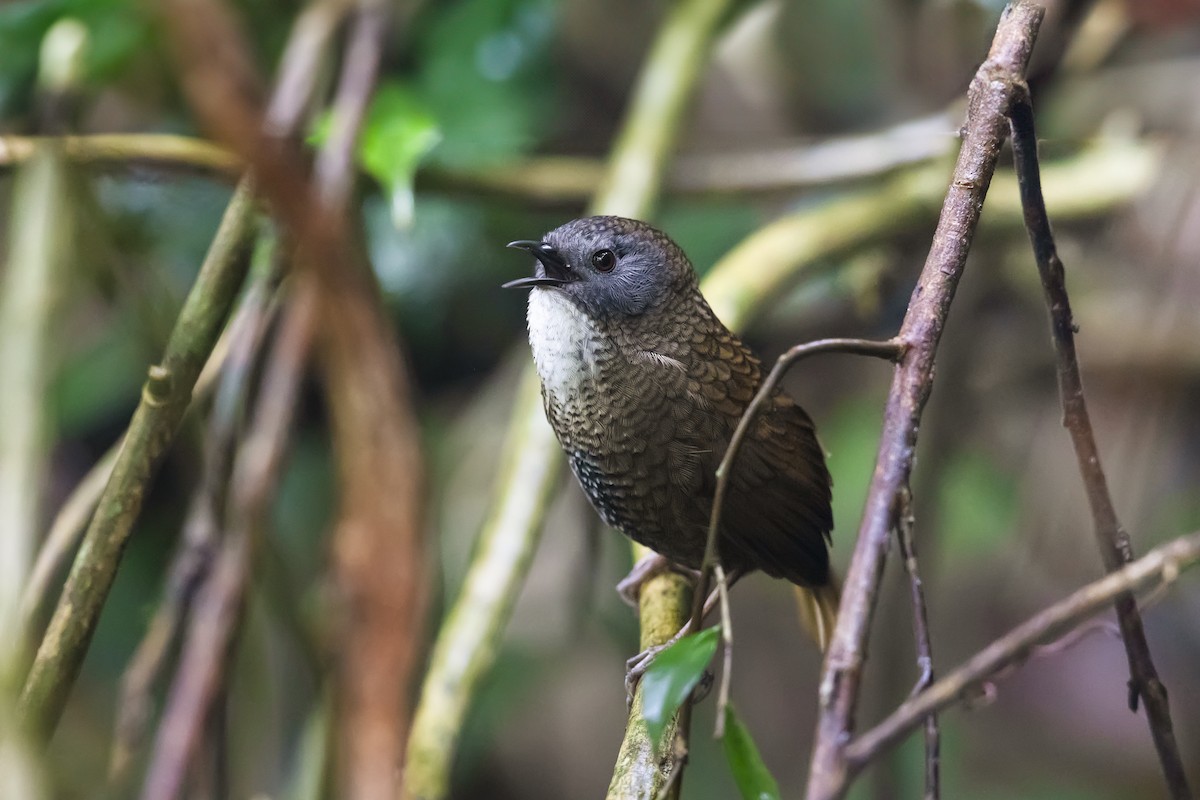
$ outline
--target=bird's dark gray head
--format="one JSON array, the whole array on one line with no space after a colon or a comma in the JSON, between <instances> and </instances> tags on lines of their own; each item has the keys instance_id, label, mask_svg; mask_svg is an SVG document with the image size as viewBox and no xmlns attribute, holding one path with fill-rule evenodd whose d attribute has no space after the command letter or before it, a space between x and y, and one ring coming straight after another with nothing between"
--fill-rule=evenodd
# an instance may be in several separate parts
<instances>
[{"instance_id":1,"label":"bird's dark gray head","mask_svg":"<svg viewBox=\"0 0 1200 800\"><path fill-rule=\"evenodd\" d=\"M638 220L612 216L594 216L571 221L548 233L542 241L515 241L507 246L530 251L538 261L534 276L505 283L505 288L529 288L563 292L591 317L600 318L616 315L635 316L668 302L673 295L694 289L696 281L692 267L682 250L664 233Z\"/></svg>"}]
</instances>

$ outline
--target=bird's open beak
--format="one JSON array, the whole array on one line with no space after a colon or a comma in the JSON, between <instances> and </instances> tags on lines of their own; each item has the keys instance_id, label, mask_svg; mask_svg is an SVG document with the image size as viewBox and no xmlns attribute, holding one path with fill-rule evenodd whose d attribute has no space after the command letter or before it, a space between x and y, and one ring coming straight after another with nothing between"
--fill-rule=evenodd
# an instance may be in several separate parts
<instances>
[{"instance_id":1,"label":"bird's open beak","mask_svg":"<svg viewBox=\"0 0 1200 800\"><path fill-rule=\"evenodd\" d=\"M502 284L502 288L524 288L561 286L576 279L562 254L553 246L545 242L526 240L519 240L508 243L507 247L529 251L541 264L545 275L521 278Z\"/></svg>"}]
</instances>

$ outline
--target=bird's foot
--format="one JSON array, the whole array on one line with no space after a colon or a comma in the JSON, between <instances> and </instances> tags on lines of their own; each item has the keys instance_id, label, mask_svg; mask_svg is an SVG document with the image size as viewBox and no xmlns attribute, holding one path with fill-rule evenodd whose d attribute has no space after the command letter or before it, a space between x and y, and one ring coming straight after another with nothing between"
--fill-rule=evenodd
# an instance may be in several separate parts
<instances>
[{"instance_id":1,"label":"bird's foot","mask_svg":"<svg viewBox=\"0 0 1200 800\"><path fill-rule=\"evenodd\" d=\"M627 694L627 707L632 705L635 690L642 677L657 656L661 652L678 638L678 635L665 644L650 647L627 660L626 665L625 686Z\"/></svg>"},{"instance_id":2,"label":"bird's foot","mask_svg":"<svg viewBox=\"0 0 1200 800\"><path fill-rule=\"evenodd\" d=\"M681 566L661 555L651 551L639 559L634 565L628 575L618 582L616 589L620 597L631 607L637 608L639 595L643 585L654 577L669 571L676 572L697 581L700 571Z\"/></svg>"}]
</instances>

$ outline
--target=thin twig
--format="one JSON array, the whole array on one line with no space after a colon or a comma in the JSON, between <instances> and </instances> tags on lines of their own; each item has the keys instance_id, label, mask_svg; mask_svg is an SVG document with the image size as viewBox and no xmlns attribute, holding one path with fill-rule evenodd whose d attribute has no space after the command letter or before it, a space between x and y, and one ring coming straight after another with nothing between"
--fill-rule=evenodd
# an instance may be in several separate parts
<instances>
[{"instance_id":1,"label":"thin twig","mask_svg":"<svg viewBox=\"0 0 1200 800\"><path fill-rule=\"evenodd\" d=\"M845 795L850 777L844 746L853 732L868 635L896 515L898 494L908 482L912 468L921 413L931 390L935 353L1008 127L1006 114L1025 67L1044 11L1031 3L1021 1L1005 10L988 57L972 82L963 143L932 245L897 339L909 347L894 376L885 411L879 449L857 541L846 578L834 636L825 661L819 696L819 713L808 784L809 800L830 800Z\"/></svg>"},{"instance_id":2,"label":"thin twig","mask_svg":"<svg viewBox=\"0 0 1200 800\"><path fill-rule=\"evenodd\" d=\"M253 371L271 318L269 306L280 273L274 269L257 274L228 329L231 342L206 437L203 474L183 529L182 540L169 569L163 599L122 677L109 770L109 783L115 786L123 786L127 771L151 721L152 690L186 620L197 590L202 586L217 555L236 440Z\"/></svg>"},{"instance_id":3,"label":"thin twig","mask_svg":"<svg viewBox=\"0 0 1200 800\"><path fill-rule=\"evenodd\" d=\"M842 338L819 340L794 346L780 356L742 415L726 449L716 473L716 483L700 577L698 582L688 625L690 631L697 631L702 625L703 611L712 572L717 565L717 544L719 525L730 478L742 443L762 406L775 391L784 374L797 362L812 355L835 352L867 356L897 361L903 357L905 347L900 340L878 341Z\"/></svg>"},{"instance_id":4,"label":"thin twig","mask_svg":"<svg viewBox=\"0 0 1200 800\"><path fill-rule=\"evenodd\" d=\"M723 653L723 665L717 700L714 737L719 739L724 736L726 709L729 703L732 669L733 645L733 637L730 607L728 597L728 587L724 570L719 563L714 566L714 573L720 602L721 634Z\"/></svg>"},{"instance_id":5,"label":"thin twig","mask_svg":"<svg viewBox=\"0 0 1200 800\"><path fill-rule=\"evenodd\" d=\"M741 417L716 472L717 479L701 570L694 592L690 614L686 621L686 631L695 632L702 627L711 576L722 569L717 557L717 539L723 504L738 451L761 406L775 391L782 377L791 366L806 357L820 353L841 352L883 358L896 361L902 357L904 350L902 344L895 340L882 342L858 339L826 339L794 346L777 359L776 363ZM690 728L693 703L690 699L679 712L677 730L673 738L677 747L685 750ZM723 676L716 724L718 732L723 729L724 708L728 701L728 670ZM726 583L721 579L718 588L722 617L725 621L729 617ZM725 654L727 661L731 658L731 640L727 643Z\"/></svg>"},{"instance_id":6,"label":"thin twig","mask_svg":"<svg viewBox=\"0 0 1200 800\"><path fill-rule=\"evenodd\" d=\"M907 701L877 725L845 744L845 755L850 771L855 773L922 723L926 716L973 696L984 683L994 679L1008 667L1025 660L1039 643L1071 629L1110 605L1116 597L1152 584L1157 587L1171 584L1181 572L1200 561L1200 532L1195 532L1169 542L1129 565L1079 589L1067 597L1042 611L996 640L917 696Z\"/></svg>"},{"instance_id":7,"label":"thin twig","mask_svg":"<svg viewBox=\"0 0 1200 800\"><path fill-rule=\"evenodd\" d=\"M22 594L21 609L23 630L29 635L33 635L42 610L50 594L52 582L66 563L73 555L79 540L84 534L110 478L121 447L120 439L104 453L79 482L58 511L36 555ZM195 394L199 396L199 380Z\"/></svg>"},{"instance_id":8,"label":"thin twig","mask_svg":"<svg viewBox=\"0 0 1200 800\"><path fill-rule=\"evenodd\" d=\"M249 182L243 181L234 195L165 348L161 363L152 367L114 468L69 576L18 701L18 714L35 739L46 740L56 725L83 660L117 568L123 550L142 505L149 482L170 445L190 401L193 385L215 342L248 266L249 247L256 227Z\"/></svg>"},{"instance_id":9,"label":"thin twig","mask_svg":"<svg viewBox=\"0 0 1200 800\"><path fill-rule=\"evenodd\" d=\"M1074 339L1075 327L1065 284L1065 271L1056 249L1041 189L1033 111L1027 87L1015 93L1010 110L1013 151L1028 231L1050 314L1064 424L1071 437L1092 516L1095 536L1106 571L1111 573L1133 560L1130 538L1119 522L1108 488L1085 399ZM1166 691L1155 669L1136 600L1131 593L1117 596L1115 606L1130 669L1128 688L1129 708L1136 712L1140 696L1146 706L1147 720L1171 796L1179 800L1192 797L1173 730Z\"/></svg>"},{"instance_id":10,"label":"thin twig","mask_svg":"<svg viewBox=\"0 0 1200 800\"><path fill-rule=\"evenodd\" d=\"M316 307L315 291L298 292L289 303L269 360L249 428L234 465L227 534L209 577L197 596L193 617L179 661L179 668L166 703L141 796L143 800L172 800L178 796L214 700L225 681L229 654L242 610L251 560L278 480L314 326Z\"/></svg>"},{"instance_id":11,"label":"thin twig","mask_svg":"<svg viewBox=\"0 0 1200 800\"><path fill-rule=\"evenodd\" d=\"M913 625L917 660L920 676L914 690L914 695L926 689L935 679L932 650L923 585L919 572L915 540L911 491L906 485L900 495L900 507L897 520L897 535L901 556L909 579L913 610ZM929 714L925 721L925 786L924 797L928 800L936 800L940 795L940 733L936 714Z\"/></svg>"}]
</instances>

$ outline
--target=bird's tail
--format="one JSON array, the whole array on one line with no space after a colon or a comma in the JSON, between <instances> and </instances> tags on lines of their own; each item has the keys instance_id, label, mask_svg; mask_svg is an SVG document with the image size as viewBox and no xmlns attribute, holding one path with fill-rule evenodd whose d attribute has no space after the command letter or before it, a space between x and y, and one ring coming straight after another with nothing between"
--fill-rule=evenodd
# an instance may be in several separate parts
<instances>
[{"instance_id":1,"label":"bird's tail","mask_svg":"<svg viewBox=\"0 0 1200 800\"><path fill-rule=\"evenodd\" d=\"M829 582L819 587L809 587L793 586L796 596L801 627L816 642L822 653L826 651L832 637L838 610L840 595L840 582L831 571Z\"/></svg>"}]
</instances>

